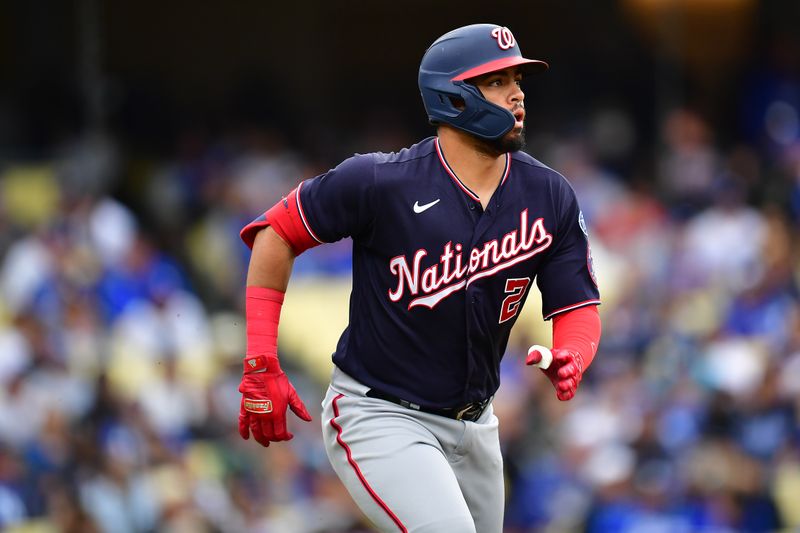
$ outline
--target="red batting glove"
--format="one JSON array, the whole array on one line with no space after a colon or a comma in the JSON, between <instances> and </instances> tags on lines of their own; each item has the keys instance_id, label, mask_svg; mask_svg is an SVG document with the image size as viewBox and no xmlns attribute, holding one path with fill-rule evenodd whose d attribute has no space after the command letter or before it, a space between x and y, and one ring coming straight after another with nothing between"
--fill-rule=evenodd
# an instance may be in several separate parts
<instances>
[{"instance_id":1,"label":"red batting glove","mask_svg":"<svg viewBox=\"0 0 800 533\"><path fill-rule=\"evenodd\" d=\"M251 433L256 441L267 448L271 442L291 440L294 436L287 430L286 419L287 406L300 418L306 421L313 420L305 406L279 365L277 358L259 355L245 358L244 363L244 374L238 390L242 393L239 420L239 433L243 439L248 439Z\"/></svg>"},{"instance_id":2,"label":"red batting glove","mask_svg":"<svg viewBox=\"0 0 800 533\"><path fill-rule=\"evenodd\" d=\"M583 359L580 353L578 352L560 348L551 349L552 357L552 361L547 368L541 369L549 379L555 388L558 399L562 401L567 401L573 398L582 378L583 370ZM533 349L529 353L526 360L526 365L538 365L542 360L542 354L539 350Z\"/></svg>"}]
</instances>

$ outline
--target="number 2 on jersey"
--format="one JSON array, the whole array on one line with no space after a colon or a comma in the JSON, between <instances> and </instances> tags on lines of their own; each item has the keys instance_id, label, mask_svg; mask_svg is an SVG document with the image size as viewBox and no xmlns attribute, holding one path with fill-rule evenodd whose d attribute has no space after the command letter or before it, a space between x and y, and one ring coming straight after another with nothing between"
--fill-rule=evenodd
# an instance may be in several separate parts
<instances>
[{"instance_id":1,"label":"number 2 on jersey","mask_svg":"<svg viewBox=\"0 0 800 533\"><path fill-rule=\"evenodd\" d=\"M520 308L522 300L530 283L530 278L511 278L506 280L505 288L505 292L510 294L502 301L499 323L502 323L516 316Z\"/></svg>"}]
</instances>

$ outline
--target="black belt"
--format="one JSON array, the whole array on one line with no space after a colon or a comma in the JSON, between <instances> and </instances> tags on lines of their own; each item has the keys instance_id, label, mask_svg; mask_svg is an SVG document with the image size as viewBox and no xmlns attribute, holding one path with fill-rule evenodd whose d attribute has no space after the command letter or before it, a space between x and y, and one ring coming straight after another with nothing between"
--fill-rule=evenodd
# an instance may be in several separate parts
<instances>
[{"instance_id":1,"label":"black belt","mask_svg":"<svg viewBox=\"0 0 800 533\"><path fill-rule=\"evenodd\" d=\"M476 421L482 414L487 406L490 402L490 398L474 402L458 408L435 408L422 406L402 399L380 390L372 388L366 392L366 397L376 398L388 401L409 409L445 417L457 420Z\"/></svg>"}]
</instances>

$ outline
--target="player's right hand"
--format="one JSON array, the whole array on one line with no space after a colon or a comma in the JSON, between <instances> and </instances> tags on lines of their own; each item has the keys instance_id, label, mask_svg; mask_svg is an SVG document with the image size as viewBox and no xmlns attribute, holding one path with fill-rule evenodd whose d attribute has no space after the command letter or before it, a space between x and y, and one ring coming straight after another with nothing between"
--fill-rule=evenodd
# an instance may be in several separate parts
<instances>
[{"instance_id":1,"label":"player's right hand","mask_svg":"<svg viewBox=\"0 0 800 533\"><path fill-rule=\"evenodd\" d=\"M286 419L287 406L300 418L306 421L311 421L311 416L286 375L281 369L277 358L260 355L247 357L244 362L244 373L239 388L242 395L239 418L239 433L243 439L248 439L251 433L256 441L267 448L271 442L291 440L294 436L287 430Z\"/></svg>"},{"instance_id":2,"label":"player's right hand","mask_svg":"<svg viewBox=\"0 0 800 533\"><path fill-rule=\"evenodd\" d=\"M551 350L552 356L552 361L547 368L542 368L542 370L549 379L556 391L558 399L562 401L567 401L573 398L581 381L583 372L583 358L579 352L559 348L555 348ZM538 365L542 359L542 354L539 350L531 349L526 360L526 365Z\"/></svg>"}]
</instances>

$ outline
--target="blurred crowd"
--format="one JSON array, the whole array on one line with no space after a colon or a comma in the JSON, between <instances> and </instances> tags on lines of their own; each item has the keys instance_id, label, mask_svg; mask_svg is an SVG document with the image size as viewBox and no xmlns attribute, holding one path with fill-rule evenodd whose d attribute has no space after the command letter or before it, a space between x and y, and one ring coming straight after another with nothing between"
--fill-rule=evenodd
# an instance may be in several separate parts
<instances>
[{"instance_id":1,"label":"blurred crowd","mask_svg":"<svg viewBox=\"0 0 800 533\"><path fill-rule=\"evenodd\" d=\"M285 367L316 419L312 424L293 423L294 440L265 448L240 439L236 431L244 338L243 289L249 251L238 239L239 229L305 178L324 172L338 161L309 161L277 131L264 127L236 129L214 137L187 130L169 157L133 158L113 136L99 131L66 139L45 160L2 159L0 172L0 529L18 532L207 532L333 533L369 530L329 467L320 438L319 405L326 385L304 357L281 348ZM800 103L800 83L785 95L763 91L750 109L756 118L741 142L723 144L705 117L685 107L664 113L654 146L643 146L634 122L624 109L597 109L582 127L565 135L531 129L528 151L565 175L575 188L589 227L602 296L603 337L598 355L573 402L558 403L547 380L521 363L534 334L519 325L503 363L502 387L495 401L507 471L506 531L671 532L791 531L800 527ZM311 249L298 260L294 279L348 279L350 268L348 242Z\"/></svg>"}]
</instances>

